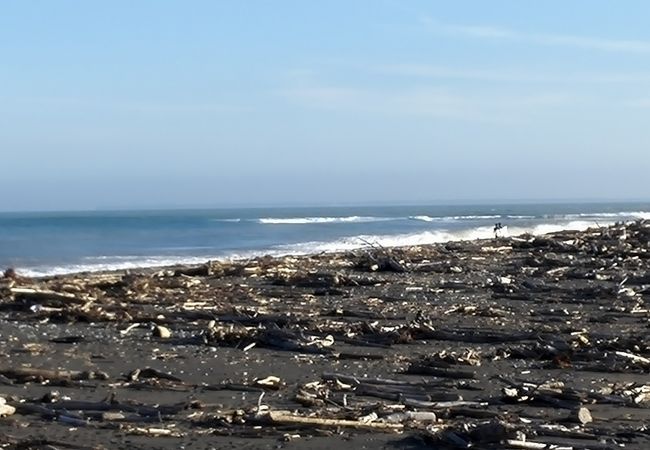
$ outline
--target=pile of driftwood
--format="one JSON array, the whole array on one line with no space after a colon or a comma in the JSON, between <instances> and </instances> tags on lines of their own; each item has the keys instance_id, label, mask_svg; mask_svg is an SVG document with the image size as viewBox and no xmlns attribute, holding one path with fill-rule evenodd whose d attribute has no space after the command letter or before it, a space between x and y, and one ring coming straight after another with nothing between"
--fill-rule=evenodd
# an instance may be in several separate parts
<instances>
[{"instance_id":1,"label":"pile of driftwood","mask_svg":"<svg viewBox=\"0 0 650 450\"><path fill-rule=\"evenodd\" d=\"M75 446L82 435L88 448L120 435L181 439L189 437L289 439L383 432L388 436L412 435L431 448L479 448L570 449L649 448L650 438L650 314L646 303L650 290L650 223L643 221L584 231L392 249L370 245L358 252L281 258L260 258L230 263L210 262L199 266L28 279L9 269L0 280L0 442L11 448L29 448L35 427L50 427L38 445Z\"/></svg>"}]
</instances>

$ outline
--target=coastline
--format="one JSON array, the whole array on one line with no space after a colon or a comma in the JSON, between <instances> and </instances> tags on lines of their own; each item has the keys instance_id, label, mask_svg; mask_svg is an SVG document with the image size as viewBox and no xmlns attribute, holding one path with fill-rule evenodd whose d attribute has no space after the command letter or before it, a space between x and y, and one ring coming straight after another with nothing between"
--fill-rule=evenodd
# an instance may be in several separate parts
<instances>
[{"instance_id":1,"label":"coastline","mask_svg":"<svg viewBox=\"0 0 650 450\"><path fill-rule=\"evenodd\" d=\"M641 425L650 421L650 386L646 385L650 366L647 296L650 292L649 220L582 231L564 231L548 235L451 242L409 247L368 247L352 251L173 266L0 280L0 354L4 355L0 394L17 412L0 420L1 440L18 444L34 437L89 447L232 448L245 444L253 448L392 447L409 443L415 448L434 448L456 440L492 448L512 448L503 443L526 434L528 441L614 447L620 442L633 449L650 446L650 437ZM587 407L593 422L573 415ZM489 425L489 439L477 431Z\"/></svg>"},{"instance_id":2,"label":"coastline","mask_svg":"<svg viewBox=\"0 0 650 450\"><path fill-rule=\"evenodd\" d=\"M490 239L494 237L493 223L489 223L466 228L438 228L408 233L366 234L342 236L333 240L301 242L292 244L278 244L269 248L251 249L227 252L223 254L151 255L136 255L90 256L84 257L87 261L58 265L10 266L23 276L34 278L42 278L52 276L124 271L136 271L184 265L197 265L212 261L228 264L264 257L300 257L323 253L334 254L347 251L358 251L370 245L392 248L442 244L450 242ZM600 220L588 219L592 214L575 214L560 221L538 222L526 225L518 223L505 224L498 234L503 237L516 237L530 234L535 236L564 231L583 231L592 227L601 227L645 218L650 213L640 212L620 213L599 213ZM429 224L431 217L424 220L419 218L409 218ZM304 226L309 227L311 222L300 222ZM492 216L491 220L498 220L499 216ZM627 218L619 222L613 218ZM90 262L90 260L100 260L103 262ZM220 221L231 221L231 219L224 219ZM398 217L390 220L400 220ZM284 221L295 219L280 219Z\"/></svg>"}]
</instances>

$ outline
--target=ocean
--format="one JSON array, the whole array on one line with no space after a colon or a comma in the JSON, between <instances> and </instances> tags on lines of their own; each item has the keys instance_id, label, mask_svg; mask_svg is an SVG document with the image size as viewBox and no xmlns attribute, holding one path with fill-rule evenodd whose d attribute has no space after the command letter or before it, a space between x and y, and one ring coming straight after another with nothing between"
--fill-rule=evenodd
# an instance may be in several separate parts
<instances>
[{"instance_id":1,"label":"ocean","mask_svg":"<svg viewBox=\"0 0 650 450\"><path fill-rule=\"evenodd\" d=\"M617 222L650 218L650 203L588 203L584 204L548 204L338 207L298 208L266 208L187 210L0 213L0 268L12 267L24 276L40 276L78 272L199 263L216 259L243 259L263 255L304 254L356 249L373 243L385 246L399 246L493 237L495 222L503 225L502 235L539 234L566 229L583 229Z\"/></svg>"}]
</instances>

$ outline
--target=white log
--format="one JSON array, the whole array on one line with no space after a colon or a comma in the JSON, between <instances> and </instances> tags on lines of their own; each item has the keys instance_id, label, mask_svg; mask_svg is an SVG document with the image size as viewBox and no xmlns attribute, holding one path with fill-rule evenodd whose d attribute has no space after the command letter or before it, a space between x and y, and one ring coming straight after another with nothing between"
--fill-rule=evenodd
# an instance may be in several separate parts
<instances>
[{"instance_id":1,"label":"white log","mask_svg":"<svg viewBox=\"0 0 650 450\"><path fill-rule=\"evenodd\" d=\"M639 362L645 364L650 365L650 359L641 356L626 352L618 351L614 353L618 356L624 357L632 360L636 362Z\"/></svg>"},{"instance_id":2,"label":"white log","mask_svg":"<svg viewBox=\"0 0 650 450\"><path fill-rule=\"evenodd\" d=\"M273 423L282 424L309 425L316 427L343 427L361 429L373 429L399 431L403 429L403 425L380 422L363 422L355 420L337 419L329 419L316 417L300 416L293 414L288 411L269 411L266 415Z\"/></svg>"}]
</instances>

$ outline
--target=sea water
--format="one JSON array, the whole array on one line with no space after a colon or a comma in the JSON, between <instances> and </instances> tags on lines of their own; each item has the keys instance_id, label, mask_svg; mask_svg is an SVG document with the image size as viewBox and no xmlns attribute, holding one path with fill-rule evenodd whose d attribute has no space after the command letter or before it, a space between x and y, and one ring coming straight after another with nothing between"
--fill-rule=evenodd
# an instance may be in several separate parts
<instances>
[{"instance_id":1,"label":"sea water","mask_svg":"<svg viewBox=\"0 0 650 450\"><path fill-rule=\"evenodd\" d=\"M302 254L351 250L374 244L388 247L494 237L495 222L504 225L501 235L538 234L567 229L579 230L613 223L650 218L650 203L591 203L583 204L450 205L438 206L392 206L222 209L150 211L110 211L43 213L0 213L0 268L13 267L22 275L39 276L85 271L93 271L170 265L180 263L200 263L210 260L244 259L267 254L273 255Z\"/></svg>"}]
</instances>

